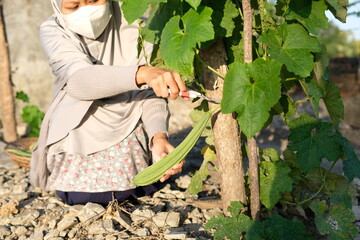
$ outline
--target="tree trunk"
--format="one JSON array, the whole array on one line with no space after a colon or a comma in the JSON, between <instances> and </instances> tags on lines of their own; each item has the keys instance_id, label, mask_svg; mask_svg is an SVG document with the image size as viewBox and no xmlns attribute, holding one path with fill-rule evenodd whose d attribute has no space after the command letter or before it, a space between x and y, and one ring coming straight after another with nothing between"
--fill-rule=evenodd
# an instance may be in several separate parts
<instances>
[{"instance_id":1,"label":"tree trunk","mask_svg":"<svg viewBox=\"0 0 360 240\"><path fill-rule=\"evenodd\" d=\"M0 1L0 101L2 113L2 120L4 139L7 142L12 142L16 141L17 137L16 128L15 113L14 100L11 81L10 76L10 61L8 47L6 39L5 25L4 24L2 1Z\"/></svg>"},{"instance_id":2,"label":"tree trunk","mask_svg":"<svg viewBox=\"0 0 360 240\"><path fill-rule=\"evenodd\" d=\"M249 169L250 185L250 205L251 215L254 220L259 220L260 216L260 198L259 175L259 166L258 168L259 160L258 162L257 144L255 138L252 138L247 140L248 146ZM243 38L244 40L244 62L248 63L252 62L253 58L252 53L252 25L253 13L251 7L250 0L242 0L242 5L244 20Z\"/></svg>"},{"instance_id":3,"label":"tree trunk","mask_svg":"<svg viewBox=\"0 0 360 240\"><path fill-rule=\"evenodd\" d=\"M244 179L244 173L241 150L240 133L238 126L237 120L233 118L232 114L223 114L220 112L216 112L213 117L212 120L214 139L217 156L221 177L221 194L223 209L226 214L228 214L227 209L231 201L239 201L246 204L245 184ZM225 49L222 41L220 39L216 44L202 51L201 55L204 61L223 75L226 75L227 70L226 55ZM208 97L221 100L222 96L224 80L210 70L206 68L204 70L204 82ZM214 108L216 104L209 103L210 109Z\"/></svg>"}]
</instances>

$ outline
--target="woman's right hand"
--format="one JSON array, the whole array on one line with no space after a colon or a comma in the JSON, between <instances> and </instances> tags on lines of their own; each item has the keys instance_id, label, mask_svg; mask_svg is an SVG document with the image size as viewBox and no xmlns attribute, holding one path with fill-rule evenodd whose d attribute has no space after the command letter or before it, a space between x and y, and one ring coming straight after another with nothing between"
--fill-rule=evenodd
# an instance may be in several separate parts
<instances>
[{"instance_id":1,"label":"woman's right hand","mask_svg":"<svg viewBox=\"0 0 360 240\"><path fill-rule=\"evenodd\" d=\"M136 82L138 86L146 84L154 90L155 94L159 97L168 98L169 96L169 88L170 90L170 99L175 99L179 96L179 92L186 91L186 87L180 76L178 72L171 71L160 68L148 66L140 66L137 72L136 77Z\"/></svg>"}]
</instances>

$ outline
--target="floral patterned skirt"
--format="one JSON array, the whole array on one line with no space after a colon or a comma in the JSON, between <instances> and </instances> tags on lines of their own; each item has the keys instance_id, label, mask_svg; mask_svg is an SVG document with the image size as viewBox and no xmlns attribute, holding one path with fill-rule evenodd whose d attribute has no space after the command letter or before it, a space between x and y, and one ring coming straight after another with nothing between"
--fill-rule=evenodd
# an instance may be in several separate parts
<instances>
[{"instance_id":1,"label":"floral patterned skirt","mask_svg":"<svg viewBox=\"0 0 360 240\"><path fill-rule=\"evenodd\" d=\"M131 182L136 174L146 168L149 164L150 156L147 145L147 138L141 123L139 124L131 134L122 141L117 144L106 149L89 155L72 154L62 153L48 156L47 162L48 168L51 172L50 179L50 189L67 192L94 192L123 191L136 188Z\"/></svg>"}]
</instances>

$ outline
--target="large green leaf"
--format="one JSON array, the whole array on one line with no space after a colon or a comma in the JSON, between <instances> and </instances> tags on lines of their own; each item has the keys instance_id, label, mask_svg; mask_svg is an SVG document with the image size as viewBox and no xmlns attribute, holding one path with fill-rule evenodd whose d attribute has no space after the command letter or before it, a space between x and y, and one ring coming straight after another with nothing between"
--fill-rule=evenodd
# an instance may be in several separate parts
<instances>
[{"instance_id":1,"label":"large green leaf","mask_svg":"<svg viewBox=\"0 0 360 240\"><path fill-rule=\"evenodd\" d=\"M176 71L184 75L191 76L193 75L193 61L195 53L194 50L197 44L213 39L214 35L213 26L211 22L211 16L212 12L211 8L206 7L202 8L198 7L198 12L192 9L191 9L181 18L183 26L183 29L180 28L180 16L173 16L166 25L161 35L160 50L166 64Z\"/></svg>"},{"instance_id":2,"label":"large green leaf","mask_svg":"<svg viewBox=\"0 0 360 240\"><path fill-rule=\"evenodd\" d=\"M324 94L322 90L319 86L315 79L309 77L307 78L299 81L304 91L308 97L310 101L314 110L315 115L318 119L319 108L319 105L320 99L324 97Z\"/></svg>"},{"instance_id":3,"label":"large green leaf","mask_svg":"<svg viewBox=\"0 0 360 240\"><path fill-rule=\"evenodd\" d=\"M345 138L339 133L338 134L338 141L342 149L343 156L341 157L343 160L343 168L344 174L348 179L351 182L356 177L360 178L360 161L355 152L349 141Z\"/></svg>"},{"instance_id":4,"label":"large green leaf","mask_svg":"<svg viewBox=\"0 0 360 240\"><path fill-rule=\"evenodd\" d=\"M290 142L289 149L295 151L296 151L298 163L303 172L308 172L319 166L321 162L324 157L330 161L334 161L338 160L340 153L340 148L338 142L338 140L333 127L330 123L324 122L318 122L313 118L305 114L289 122L289 125L291 133L288 138Z\"/></svg>"},{"instance_id":5,"label":"large green leaf","mask_svg":"<svg viewBox=\"0 0 360 240\"><path fill-rule=\"evenodd\" d=\"M339 87L334 83L330 82L327 82L325 91L325 95L323 99L329 114L335 126L337 126L344 117L344 106L342 101Z\"/></svg>"},{"instance_id":6,"label":"large green leaf","mask_svg":"<svg viewBox=\"0 0 360 240\"><path fill-rule=\"evenodd\" d=\"M202 192L203 183L210 174L209 168L210 162L212 162L215 160L216 156L215 152L208 146L207 146L203 148L202 153L204 157L203 163L202 164L198 171L195 172L191 179L191 182L188 188L188 191L192 194L198 194L201 190Z\"/></svg>"},{"instance_id":7,"label":"large green leaf","mask_svg":"<svg viewBox=\"0 0 360 240\"><path fill-rule=\"evenodd\" d=\"M346 208L344 204L336 204L330 206L329 210L325 201L313 201L310 206L311 210L315 213L315 223L319 233L323 235L327 235L329 240L335 240L354 239L356 236L358 231L356 227L353 222L355 221L355 217L353 213L350 209Z\"/></svg>"},{"instance_id":8,"label":"large green leaf","mask_svg":"<svg viewBox=\"0 0 360 240\"><path fill-rule=\"evenodd\" d=\"M314 66L312 52L317 52L321 51L320 45L317 39L310 36L306 30L299 24L284 24L279 27L277 31L273 30L270 30L259 37L259 41L264 43L269 47L268 51L272 59L274 59L286 65L287 69L292 72L302 77L306 77L309 76Z\"/></svg>"},{"instance_id":9,"label":"large green leaf","mask_svg":"<svg viewBox=\"0 0 360 240\"><path fill-rule=\"evenodd\" d=\"M333 15L339 20L344 23L346 22L347 10L348 5L349 7L349 0L326 0L330 7L329 8Z\"/></svg>"},{"instance_id":10,"label":"large green leaf","mask_svg":"<svg viewBox=\"0 0 360 240\"><path fill-rule=\"evenodd\" d=\"M208 0L204 2L205 4L213 9L212 19L212 23L213 23L216 36L223 37L225 36L228 37L232 36L232 33L235 27L235 24L233 19L237 17L239 14L235 4L233 2L225 0L219 0L215 1L211 0Z\"/></svg>"},{"instance_id":11,"label":"large green leaf","mask_svg":"<svg viewBox=\"0 0 360 240\"><path fill-rule=\"evenodd\" d=\"M327 6L324 0L317 1L307 0L292 0L289 5L289 11L285 18L288 20L296 20L300 22L311 34L317 35L320 29L328 29L328 19L325 14L326 9L327 11Z\"/></svg>"},{"instance_id":12,"label":"large green leaf","mask_svg":"<svg viewBox=\"0 0 360 240\"><path fill-rule=\"evenodd\" d=\"M340 90L335 83L330 82L328 64L329 66L329 58L326 52L326 48L322 44L322 52L315 55L315 65L314 70L315 78L312 84L315 85L314 89L318 89L320 87L322 90L320 94L325 104L329 114L335 126L339 126L340 120L344 118L344 107L341 98ZM316 91L320 92L319 90Z\"/></svg>"},{"instance_id":13,"label":"large green leaf","mask_svg":"<svg viewBox=\"0 0 360 240\"><path fill-rule=\"evenodd\" d=\"M272 209L281 197L281 193L286 192L290 192L292 189L292 180L289 176L291 169L280 161L272 162L266 162L264 161L260 163L260 198L262 203L267 209Z\"/></svg>"},{"instance_id":14,"label":"large green leaf","mask_svg":"<svg viewBox=\"0 0 360 240\"><path fill-rule=\"evenodd\" d=\"M191 5L195 10L197 9L201 2L201 0L184 0Z\"/></svg>"},{"instance_id":15,"label":"large green leaf","mask_svg":"<svg viewBox=\"0 0 360 240\"><path fill-rule=\"evenodd\" d=\"M281 88L279 74L280 74L281 64L272 60L266 61L258 57L253 63L235 63L231 65L225 79L223 94L221 105L222 112L227 113L237 112L238 116L237 119L244 133L248 137L252 137L262 128L268 119L270 109L276 104L280 97L281 93Z\"/></svg>"},{"instance_id":16,"label":"large green leaf","mask_svg":"<svg viewBox=\"0 0 360 240\"><path fill-rule=\"evenodd\" d=\"M165 3L160 3L153 6L151 11L150 16L145 27L144 28L143 27L142 34L145 40L149 42L154 44L158 44L159 43L161 34L163 29L168 21L175 15L179 14L179 12L181 8L181 1L179 0L169 0L164 4Z\"/></svg>"},{"instance_id":17,"label":"large green leaf","mask_svg":"<svg viewBox=\"0 0 360 240\"><path fill-rule=\"evenodd\" d=\"M219 217L214 217L207 222L205 226L206 229L216 229L216 232L214 234L214 240L220 239L224 239L224 238L232 240L238 240L245 235L245 240L251 240L255 239L260 240L265 240L263 231L263 227L261 223L250 219L247 215L240 214L241 210L243 207L240 202L231 202L230 206L228 210L231 213L232 217L227 217L223 215L217 216Z\"/></svg>"},{"instance_id":18,"label":"large green leaf","mask_svg":"<svg viewBox=\"0 0 360 240\"><path fill-rule=\"evenodd\" d=\"M341 181L336 183L336 188L330 196L330 202L335 203L343 203L347 208L351 209L352 207L352 200L349 194L349 189L350 185L349 183L344 181Z\"/></svg>"},{"instance_id":19,"label":"large green leaf","mask_svg":"<svg viewBox=\"0 0 360 240\"><path fill-rule=\"evenodd\" d=\"M298 221L292 221L285 218L279 215L276 214L271 216L272 217L264 221L265 229L265 235L267 240L308 240L313 239L310 235L306 230L305 226L302 222ZM252 238L255 239L257 238Z\"/></svg>"},{"instance_id":20,"label":"large green leaf","mask_svg":"<svg viewBox=\"0 0 360 240\"><path fill-rule=\"evenodd\" d=\"M121 7L124 14L125 19L131 24L133 22L138 19L145 13L148 8L149 3L156 3L163 2L167 2L167 0L121 0L123 3Z\"/></svg>"}]
</instances>

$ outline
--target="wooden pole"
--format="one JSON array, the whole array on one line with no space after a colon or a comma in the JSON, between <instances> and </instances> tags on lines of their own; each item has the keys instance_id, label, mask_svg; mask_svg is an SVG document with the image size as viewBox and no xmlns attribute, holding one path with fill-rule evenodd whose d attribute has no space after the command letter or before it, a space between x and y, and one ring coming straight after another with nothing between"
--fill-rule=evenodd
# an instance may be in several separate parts
<instances>
[{"instance_id":1,"label":"wooden pole","mask_svg":"<svg viewBox=\"0 0 360 240\"><path fill-rule=\"evenodd\" d=\"M7 41L4 21L3 10L3 5L1 0L0 3L0 94L1 114L1 119L3 127L3 137L6 142L13 142L17 140L16 126L15 113L15 108L13 92L12 88L11 79L10 60Z\"/></svg>"},{"instance_id":2,"label":"wooden pole","mask_svg":"<svg viewBox=\"0 0 360 240\"><path fill-rule=\"evenodd\" d=\"M250 187L250 205L251 215L254 220L260 220L260 197L259 174L259 163L257 149L257 144L255 138L251 138L247 140L248 146L249 167ZM244 60L247 64L253 61L252 50L252 25L253 13L250 0L242 0L242 4L244 20L243 38L244 40Z\"/></svg>"},{"instance_id":3,"label":"wooden pole","mask_svg":"<svg viewBox=\"0 0 360 240\"><path fill-rule=\"evenodd\" d=\"M212 123L217 159L219 166L221 178L221 195L223 210L225 214L229 215L227 209L231 201L239 201L246 205L247 202L245 188L244 172L241 149L240 132L237 120L230 114L224 114L218 112L213 115ZM201 56L204 61L223 75L226 75L227 69L227 58L225 48L221 39L217 43L201 52ZM208 96L212 98L221 100L222 98L224 80L205 67L204 72L204 83ZM209 103L210 109L214 108L216 104Z\"/></svg>"}]
</instances>

